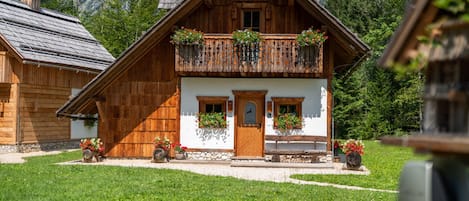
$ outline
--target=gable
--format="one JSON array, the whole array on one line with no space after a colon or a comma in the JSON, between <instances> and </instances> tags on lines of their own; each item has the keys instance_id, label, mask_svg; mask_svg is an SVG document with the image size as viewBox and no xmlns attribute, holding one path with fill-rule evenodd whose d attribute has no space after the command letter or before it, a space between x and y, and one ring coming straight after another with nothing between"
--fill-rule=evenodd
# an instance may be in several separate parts
<instances>
[{"instance_id":1,"label":"gable","mask_svg":"<svg viewBox=\"0 0 469 201\"><path fill-rule=\"evenodd\" d=\"M17 55L17 57L25 62L33 64L47 63L55 65L61 65L85 68L96 70L102 70L112 63L115 59L107 51L83 26L78 19L51 11L46 9L36 11L21 3L13 1L0 0L0 38L1 42Z\"/></svg>"},{"instance_id":2,"label":"gable","mask_svg":"<svg viewBox=\"0 0 469 201\"><path fill-rule=\"evenodd\" d=\"M219 4L223 5L230 4L231 1L213 1L191 0L189 1L184 1L168 13L137 41L130 47L107 69L100 74L81 91L76 97L72 99L56 112L58 116L68 116L79 113L84 111L84 105L92 106L94 97L100 96L111 84L116 82L121 75L129 70L137 62L152 49L160 44L166 37L166 40L175 28L187 24L194 28L219 31L222 33L229 33L237 27L233 26L225 26L224 23L230 24L229 20L212 25L203 21L207 19L220 19L221 15L228 14L234 11L224 7L216 8ZM275 8L277 12L283 12L281 6L290 5L291 13L286 15L291 15L288 22L284 22L283 28L271 29L271 34L281 29L285 32L293 30L307 29L310 25L326 26L328 32L334 38L330 39L332 46L338 54L333 66L345 66L346 70L352 68L362 61L367 55L369 51L369 47L364 43L316 1L312 0L282 1L275 1L259 0L240 5L249 5L253 2L277 2L279 7ZM303 19L296 11L309 14L314 20ZM209 26L204 28L193 27L192 21ZM282 27L271 23L270 27ZM155 62L164 58L155 57ZM249 1L233 1L236 3ZM228 16L228 20L234 18ZM274 17L280 19L282 16Z\"/></svg>"}]
</instances>

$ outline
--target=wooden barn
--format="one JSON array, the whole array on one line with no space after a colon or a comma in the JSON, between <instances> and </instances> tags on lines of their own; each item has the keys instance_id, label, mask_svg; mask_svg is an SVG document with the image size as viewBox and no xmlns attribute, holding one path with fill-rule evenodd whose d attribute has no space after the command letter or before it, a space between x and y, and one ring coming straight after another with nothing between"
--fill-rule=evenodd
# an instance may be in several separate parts
<instances>
[{"instance_id":1,"label":"wooden barn","mask_svg":"<svg viewBox=\"0 0 469 201\"><path fill-rule=\"evenodd\" d=\"M0 0L0 151L26 151L52 148L69 143L71 139L89 135L90 130L83 126L83 122L56 119L55 111L68 100L73 93L77 93L82 87L113 62L114 58L100 44L82 25L78 19L49 10L40 8L40 0L26 0L22 2L7 0Z\"/></svg>"},{"instance_id":2,"label":"wooden barn","mask_svg":"<svg viewBox=\"0 0 469 201\"><path fill-rule=\"evenodd\" d=\"M468 13L468 5L463 2L453 2L447 6L452 6L451 10L436 7L436 1L430 0L412 1L408 8L406 16L390 42L380 61L380 65L390 67L397 63L407 65L408 70L417 70L410 68L418 64L425 76L425 84L423 92L424 103L423 114L423 132L403 137L386 137L382 139L382 143L415 148L416 153L432 153L432 158L427 161L412 161L407 163L401 174L399 188L399 200L469 200L469 179L467 158L469 154L469 22L461 20L461 16ZM426 42L422 41L423 35L427 38Z\"/></svg>"},{"instance_id":3,"label":"wooden barn","mask_svg":"<svg viewBox=\"0 0 469 201\"><path fill-rule=\"evenodd\" d=\"M99 113L99 135L105 143L107 155L111 157L151 157L154 137L164 137L188 147L189 158L203 160L229 160L234 157L241 158L263 158L267 156L280 155L285 158L316 153L325 154L331 150L333 97L331 84L334 73L348 74L368 55L369 47L365 44L315 0L232 0L187 0L177 4L140 39L135 43L118 59L56 113L63 117ZM328 38L308 61L300 61L302 57L296 40L297 34L312 27L325 33ZM171 37L177 29L182 27L203 31L204 42L197 51L192 52L171 43ZM260 48L249 56L241 54L233 41L232 32L245 29L259 31L262 39L258 44ZM293 114L302 121L286 134L279 129L276 119L288 113ZM216 129L202 125L203 114L210 112L220 113L226 122ZM172 3L163 1L159 3Z\"/></svg>"}]
</instances>

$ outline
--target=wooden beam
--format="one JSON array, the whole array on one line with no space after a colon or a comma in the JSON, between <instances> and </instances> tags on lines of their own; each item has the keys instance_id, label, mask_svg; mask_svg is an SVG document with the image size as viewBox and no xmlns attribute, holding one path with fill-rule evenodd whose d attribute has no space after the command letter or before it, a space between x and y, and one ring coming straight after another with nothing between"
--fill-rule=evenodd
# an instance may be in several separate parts
<instances>
[{"instance_id":1,"label":"wooden beam","mask_svg":"<svg viewBox=\"0 0 469 201\"><path fill-rule=\"evenodd\" d=\"M268 135L266 135L265 138L266 141L312 141L325 142L327 141L327 137L325 136L308 136L300 135L302 136L297 135L289 136Z\"/></svg>"},{"instance_id":2,"label":"wooden beam","mask_svg":"<svg viewBox=\"0 0 469 201\"><path fill-rule=\"evenodd\" d=\"M95 101L96 105L98 110L99 118L101 121L101 122L105 122L106 117L105 114L105 110L103 104L103 102L101 101Z\"/></svg>"},{"instance_id":3,"label":"wooden beam","mask_svg":"<svg viewBox=\"0 0 469 201\"><path fill-rule=\"evenodd\" d=\"M407 147L413 147L416 151L421 152L428 152L436 154L451 155L462 155L466 157L469 156L469 137L455 134L437 134L439 135L431 134L418 134L420 135L415 135L403 137L396 137L386 136L381 138L381 143L389 145L393 145Z\"/></svg>"}]
</instances>

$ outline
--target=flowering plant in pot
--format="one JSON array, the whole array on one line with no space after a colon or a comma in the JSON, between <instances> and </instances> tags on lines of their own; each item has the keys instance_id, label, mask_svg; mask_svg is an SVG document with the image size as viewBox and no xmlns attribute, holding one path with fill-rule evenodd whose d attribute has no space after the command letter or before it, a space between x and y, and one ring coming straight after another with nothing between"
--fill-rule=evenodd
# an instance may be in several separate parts
<instances>
[{"instance_id":1,"label":"flowering plant in pot","mask_svg":"<svg viewBox=\"0 0 469 201\"><path fill-rule=\"evenodd\" d=\"M194 29L190 29L182 27L181 29L177 29L171 37L171 43L175 45L176 47L177 54L183 61L191 63L195 63L199 62L202 56L202 51L204 43L204 33L200 31Z\"/></svg>"},{"instance_id":2,"label":"flowering plant in pot","mask_svg":"<svg viewBox=\"0 0 469 201\"><path fill-rule=\"evenodd\" d=\"M302 125L302 121L300 117L299 117L294 113L285 113L278 116L278 117L274 119L274 122L277 129L282 133L286 135L287 135L294 129L301 129Z\"/></svg>"},{"instance_id":3,"label":"flowering plant in pot","mask_svg":"<svg viewBox=\"0 0 469 201\"><path fill-rule=\"evenodd\" d=\"M311 46L321 46L328 38L328 37L325 33L318 29L314 30L314 29L312 26L310 29L304 30L299 34L297 36L296 40L297 42L300 47Z\"/></svg>"},{"instance_id":4,"label":"flowering plant in pot","mask_svg":"<svg viewBox=\"0 0 469 201\"><path fill-rule=\"evenodd\" d=\"M259 32L254 31L247 29L243 30L239 30L235 31L232 33L232 37L234 41L233 45L237 48L236 49L237 54L240 61L249 62L257 62L259 54L259 44L262 39Z\"/></svg>"},{"instance_id":5,"label":"flowering plant in pot","mask_svg":"<svg viewBox=\"0 0 469 201\"><path fill-rule=\"evenodd\" d=\"M181 28L176 30L172 36L171 34L171 43L177 45L203 45L204 43L204 34L203 32L192 29L181 27Z\"/></svg>"},{"instance_id":6,"label":"flowering plant in pot","mask_svg":"<svg viewBox=\"0 0 469 201\"><path fill-rule=\"evenodd\" d=\"M342 151L345 153L346 157L346 162L347 168L352 169L356 169L360 167L361 165L361 157L364 153L365 146L363 142L359 140L350 139L348 140L342 144Z\"/></svg>"},{"instance_id":7,"label":"flowering plant in pot","mask_svg":"<svg viewBox=\"0 0 469 201\"><path fill-rule=\"evenodd\" d=\"M92 162L92 159L95 158L97 162L101 161L101 160L104 156L104 149L105 151L104 144L100 138L84 138L86 139L81 139L80 144L81 150L82 148L83 160L85 162Z\"/></svg>"},{"instance_id":8,"label":"flowering plant in pot","mask_svg":"<svg viewBox=\"0 0 469 201\"><path fill-rule=\"evenodd\" d=\"M310 65L315 66L318 64L320 57L320 49L325 41L328 39L328 36L323 32L318 29L314 30L312 26L310 29L304 30L299 34L297 36L296 40L299 47L298 56L298 62L306 65Z\"/></svg>"},{"instance_id":9,"label":"flowering plant in pot","mask_svg":"<svg viewBox=\"0 0 469 201\"><path fill-rule=\"evenodd\" d=\"M221 112L220 113L214 112L211 112L207 113L199 113L198 116L198 124L200 128L226 128L228 124L225 118L225 113Z\"/></svg>"},{"instance_id":10,"label":"flowering plant in pot","mask_svg":"<svg viewBox=\"0 0 469 201\"><path fill-rule=\"evenodd\" d=\"M187 158L186 151L188 148L185 146L180 145L182 144L175 144L171 145L173 146L175 153L175 158L178 160L182 160Z\"/></svg>"},{"instance_id":11,"label":"flowering plant in pot","mask_svg":"<svg viewBox=\"0 0 469 201\"><path fill-rule=\"evenodd\" d=\"M153 162L168 162L169 160L169 153L171 146L171 141L166 137L162 138L158 137L155 137L154 142L154 146L155 148L153 154Z\"/></svg>"}]
</instances>

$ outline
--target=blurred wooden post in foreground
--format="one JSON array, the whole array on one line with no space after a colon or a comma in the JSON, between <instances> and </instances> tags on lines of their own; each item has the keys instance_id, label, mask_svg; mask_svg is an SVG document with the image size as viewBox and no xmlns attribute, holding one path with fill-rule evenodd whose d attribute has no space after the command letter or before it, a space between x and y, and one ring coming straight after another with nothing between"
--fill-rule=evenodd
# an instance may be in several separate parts
<instances>
[{"instance_id":1,"label":"blurred wooden post in foreground","mask_svg":"<svg viewBox=\"0 0 469 201\"><path fill-rule=\"evenodd\" d=\"M460 20L460 16L469 11L465 9L457 13L452 13L435 7L432 0L421 0L411 2L404 20L391 41L380 61L380 65L390 67L397 63L404 64L419 61L421 66L425 66L424 70L425 76L425 90L423 91L424 105L423 133L416 134L405 137L382 137L382 144L411 147L417 152L432 153L432 159L425 162L409 162L403 169L400 180L399 195L399 200L469 200L469 178L468 174L469 150L469 59L469 23ZM424 43L416 38L427 35L429 42ZM463 4L462 8L468 8Z\"/></svg>"}]
</instances>

